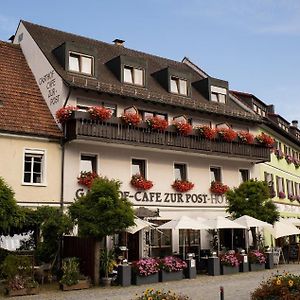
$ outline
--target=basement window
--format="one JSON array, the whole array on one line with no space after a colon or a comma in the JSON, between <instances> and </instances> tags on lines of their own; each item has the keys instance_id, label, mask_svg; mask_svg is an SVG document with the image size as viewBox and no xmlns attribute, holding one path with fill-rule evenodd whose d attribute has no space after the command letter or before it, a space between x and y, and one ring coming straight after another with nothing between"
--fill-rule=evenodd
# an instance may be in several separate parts
<instances>
[{"instance_id":1,"label":"basement window","mask_svg":"<svg viewBox=\"0 0 300 300\"><path fill-rule=\"evenodd\" d=\"M93 73L93 64L94 58L91 56L84 55L79 53L71 52L69 54L69 71L83 73L83 74L92 75Z\"/></svg>"}]
</instances>

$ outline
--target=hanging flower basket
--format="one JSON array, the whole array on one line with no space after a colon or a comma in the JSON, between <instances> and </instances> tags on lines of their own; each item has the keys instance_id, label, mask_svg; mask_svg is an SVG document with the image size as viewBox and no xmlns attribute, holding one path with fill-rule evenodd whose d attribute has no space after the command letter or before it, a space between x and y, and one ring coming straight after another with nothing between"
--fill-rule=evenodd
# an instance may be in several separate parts
<instances>
[{"instance_id":1,"label":"hanging flower basket","mask_svg":"<svg viewBox=\"0 0 300 300\"><path fill-rule=\"evenodd\" d=\"M222 140L223 140L227 142L231 142L235 140L237 138L237 134L233 129L229 128L221 128L217 129L218 134Z\"/></svg>"},{"instance_id":2,"label":"hanging flower basket","mask_svg":"<svg viewBox=\"0 0 300 300\"><path fill-rule=\"evenodd\" d=\"M93 172L81 171L79 176L77 177L78 183L78 184L88 187L86 188L90 188L91 187L93 183L96 178L99 178L99 175L95 172Z\"/></svg>"},{"instance_id":3,"label":"hanging flower basket","mask_svg":"<svg viewBox=\"0 0 300 300\"><path fill-rule=\"evenodd\" d=\"M253 144L254 140L254 136L250 132L244 131L239 131L238 133L237 131L238 138L241 143L248 144Z\"/></svg>"},{"instance_id":4,"label":"hanging flower basket","mask_svg":"<svg viewBox=\"0 0 300 300\"><path fill-rule=\"evenodd\" d=\"M273 138L271 136L264 134L266 133L261 133L260 135L256 136L256 138L257 142L270 148L272 148L275 142Z\"/></svg>"},{"instance_id":5,"label":"hanging flower basket","mask_svg":"<svg viewBox=\"0 0 300 300\"><path fill-rule=\"evenodd\" d=\"M188 124L190 123L182 122L174 122L174 125L178 133L185 136L189 135L192 131L192 125Z\"/></svg>"},{"instance_id":6,"label":"hanging flower basket","mask_svg":"<svg viewBox=\"0 0 300 300\"><path fill-rule=\"evenodd\" d=\"M72 114L72 112L78 110L78 108L74 106L65 106L67 107L63 107L58 110L57 110L56 114L56 118L59 123L63 124L68 120L69 120Z\"/></svg>"},{"instance_id":7,"label":"hanging flower basket","mask_svg":"<svg viewBox=\"0 0 300 300\"><path fill-rule=\"evenodd\" d=\"M153 185L152 181L148 180L147 180L142 176L139 174L135 174L137 175L133 175L131 180L130 182L132 186L138 190L148 190L152 188L153 186Z\"/></svg>"},{"instance_id":8,"label":"hanging flower basket","mask_svg":"<svg viewBox=\"0 0 300 300\"><path fill-rule=\"evenodd\" d=\"M165 131L168 126L168 121L166 119L159 117L155 116L155 117L150 118L146 120L147 125L152 129L155 130L161 131Z\"/></svg>"},{"instance_id":9,"label":"hanging flower basket","mask_svg":"<svg viewBox=\"0 0 300 300\"><path fill-rule=\"evenodd\" d=\"M280 160L284 158L284 154L281 149L275 149L274 152L275 157L276 156L278 160Z\"/></svg>"},{"instance_id":10,"label":"hanging flower basket","mask_svg":"<svg viewBox=\"0 0 300 300\"><path fill-rule=\"evenodd\" d=\"M173 184L172 183L172 188L178 192L186 192L190 190L194 187L194 184L188 181L184 180L175 180Z\"/></svg>"},{"instance_id":11,"label":"hanging flower basket","mask_svg":"<svg viewBox=\"0 0 300 300\"><path fill-rule=\"evenodd\" d=\"M111 118L112 114L112 111L109 109L102 106L96 106L89 108L88 112L93 120L105 121Z\"/></svg>"},{"instance_id":12,"label":"hanging flower basket","mask_svg":"<svg viewBox=\"0 0 300 300\"><path fill-rule=\"evenodd\" d=\"M134 113L126 112L121 116L122 121L127 125L134 126L136 126L141 123L141 117L138 113Z\"/></svg>"},{"instance_id":13,"label":"hanging flower basket","mask_svg":"<svg viewBox=\"0 0 300 300\"><path fill-rule=\"evenodd\" d=\"M206 139L211 140L215 138L217 133L216 130L206 125L202 125L204 126L200 126L196 128L200 136Z\"/></svg>"},{"instance_id":14,"label":"hanging flower basket","mask_svg":"<svg viewBox=\"0 0 300 300\"><path fill-rule=\"evenodd\" d=\"M223 184L223 183L215 181L212 181L211 183L210 192L216 195L222 195L226 193L229 189L229 187L228 186Z\"/></svg>"}]
</instances>

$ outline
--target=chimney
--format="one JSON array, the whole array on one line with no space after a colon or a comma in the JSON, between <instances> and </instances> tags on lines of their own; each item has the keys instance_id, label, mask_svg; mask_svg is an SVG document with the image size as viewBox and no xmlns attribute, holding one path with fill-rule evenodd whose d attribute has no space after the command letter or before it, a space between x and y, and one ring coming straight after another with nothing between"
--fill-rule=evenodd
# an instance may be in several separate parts
<instances>
[{"instance_id":1,"label":"chimney","mask_svg":"<svg viewBox=\"0 0 300 300\"><path fill-rule=\"evenodd\" d=\"M120 39L116 39L112 42L117 46L119 46L124 47L124 43L125 41Z\"/></svg>"},{"instance_id":2,"label":"chimney","mask_svg":"<svg viewBox=\"0 0 300 300\"><path fill-rule=\"evenodd\" d=\"M293 120L292 122L292 126L296 128L298 128L298 120Z\"/></svg>"},{"instance_id":3,"label":"chimney","mask_svg":"<svg viewBox=\"0 0 300 300\"><path fill-rule=\"evenodd\" d=\"M275 108L273 104L269 105L267 107L267 112L273 114L275 113Z\"/></svg>"}]
</instances>

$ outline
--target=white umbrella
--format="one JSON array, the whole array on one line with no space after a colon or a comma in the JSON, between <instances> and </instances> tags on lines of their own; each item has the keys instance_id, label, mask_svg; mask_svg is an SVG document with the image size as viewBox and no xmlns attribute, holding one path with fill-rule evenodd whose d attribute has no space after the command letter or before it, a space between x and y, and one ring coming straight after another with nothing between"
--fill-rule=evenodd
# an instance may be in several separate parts
<instances>
[{"instance_id":1,"label":"white umbrella","mask_svg":"<svg viewBox=\"0 0 300 300\"><path fill-rule=\"evenodd\" d=\"M300 230L295 226L285 221L279 221L275 222L272 229L270 229L271 233L274 237L276 239L284 236L288 236L293 235L300 234Z\"/></svg>"},{"instance_id":2,"label":"white umbrella","mask_svg":"<svg viewBox=\"0 0 300 300\"><path fill-rule=\"evenodd\" d=\"M300 219L296 218L281 218L280 221L284 221L285 222L290 223L296 226L300 226Z\"/></svg>"},{"instance_id":3,"label":"white umbrella","mask_svg":"<svg viewBox=\"0 0 300 300\"><path fill-rule=\"evenodd\" d=\"M134 234L139 231L145 228L149 227L153 227L155 224L148 222L139 218L135 217L135 221L134 219L135 225L129 227L124 230L129 233Z\"/></svg>"}]
</instances>

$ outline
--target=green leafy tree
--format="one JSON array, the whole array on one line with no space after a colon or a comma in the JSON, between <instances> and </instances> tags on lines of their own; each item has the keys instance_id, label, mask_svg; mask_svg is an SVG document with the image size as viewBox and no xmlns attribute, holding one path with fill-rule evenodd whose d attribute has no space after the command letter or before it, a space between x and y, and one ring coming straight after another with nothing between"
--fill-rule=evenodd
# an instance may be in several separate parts
<instances>
[{"instance_id":1,"label":"green leafy tree","mask_svg":"<svg viewBox=\"0 0 300 300\"><path fill-rule=\"evenodd\" d=\"M228 201L228 206L227 211L235 218L247 215L272 224L279 219L279 213L274 203L270 198L269 189L266 182L262 181L252 180L244 182L237 188L230 190L226 193L226 197ZM255 233L255 228L251 228L252 233L254 242L254 246L257 247L257 241Z\"/></svg>"}]
</instances>

